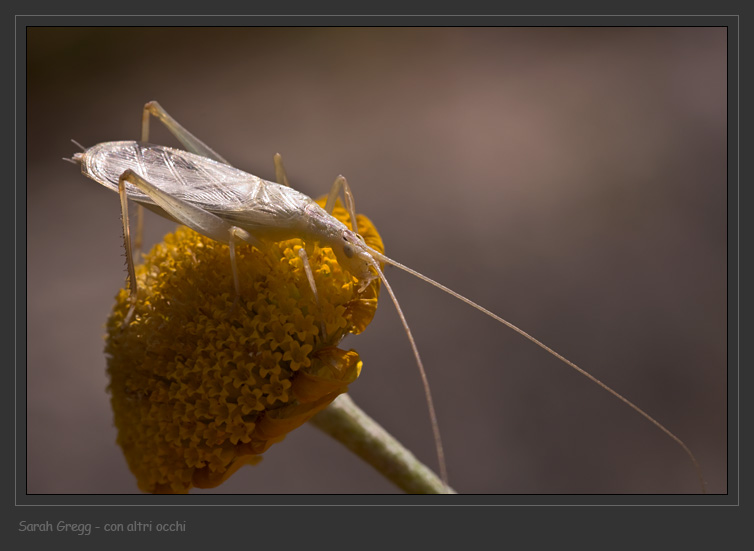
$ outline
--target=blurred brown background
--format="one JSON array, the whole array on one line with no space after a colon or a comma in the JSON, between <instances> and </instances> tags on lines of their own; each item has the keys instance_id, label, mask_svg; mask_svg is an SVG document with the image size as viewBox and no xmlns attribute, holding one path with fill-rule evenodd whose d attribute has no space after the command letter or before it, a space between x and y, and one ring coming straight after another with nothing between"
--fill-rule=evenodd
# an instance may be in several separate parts
<instances>
[{"instance_id":1,"label":"blurred brown background","mask_svg":"<svg viewBox=\"0 0 754 551\"><path fill-rule=\"evenodd\" d=\"M102 141L139 138L142 104L154 98L189 129L241 169L273 180L272 154L282 153L293 185L311 196L325 194L338 173L349 178L359 210L372 218L384 238L389 255L464 294L515 323L636 402L681 437L696 454L713 493L726 493L726 32L724 28L179 28L34 28L28 30L28 480L28 493L131 493L138 489L115 442L106 384L102 325L125 276L117 196L87 179L60 158L77 151L70 138L89 146ZM391 269L388 273L425 359L438 411L452 485L462 493L696 493L699 489L691 463L675 443L623 404L513 332L412 277ZM375 321L365 333L343 343L360 351L366 367L350 393L359 404L433 468L437 465L420 379L393 307L384 296ZM216 492L253 493L391 493L395 488L325 435L306 425L269 451L260 466L242 469ZM173 225L149 214L146 226L148 244L158 241ZM168 133L154 125L153 141L177 145Z\"/></svg>"}]
</instances>

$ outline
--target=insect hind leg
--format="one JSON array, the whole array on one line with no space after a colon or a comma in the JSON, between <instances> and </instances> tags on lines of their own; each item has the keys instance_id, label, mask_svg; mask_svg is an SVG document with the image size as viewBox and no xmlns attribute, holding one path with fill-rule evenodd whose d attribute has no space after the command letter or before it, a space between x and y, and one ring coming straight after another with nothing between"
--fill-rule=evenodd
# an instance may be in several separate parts
<instances>
[{"instance_id":1,"label":"insect hind leg","mask_svg":"<svg viewBox=\"0 0 754 551\"><path fill-rule=\"evenodd\" d=\"M176 220L203 235L217 241L229 244L231 264L234 279L235 297L234 306L240 301L240 288L236 263L235 248L235 239L240 239L258 248L262 249L262 243L248 232L243 229L233 225L212 213L191 203L175 197L155 186L141 176L129 169L122 174L119 179L119 189L122 189L121 196L122 208L125 208L126 193L125 188L125 182L133 184L149 197L168 214ZM130 238L127 238L127 251L130 259ZM129 268L133 270L133 262L130 260ZM134 286L131 295L135 295ZM125 232L128 226L124 223ZM123 219L127 220L127 212Z\"/></svg>"},{"instance_id":2,"label":"insect hind leg","mask_svg":"<svg viewBox=\"0 0 754 551\"><path fill-rule=\"evenodd\" d=\"M119 179L118 188L121 206L121 214L123 230L124 244L128 274L128 283L130 291L129 301L130 303L129 309L122 323L121 328L125 328L129 323L135 312L138 294L130 233L128 211L127 194L125 184L127 180L125 172Z\"/></svg>"},{"instance_id":3,"label":"insect hind leg","mask_svg":"<svg viewBox=\"0 0 754 551\"><path fill-rule=\"evenodd\" d=\"M134 243L133 250L134 258L140 259L143 240L144 214L145 208L141 205L137 203L136 222L136 227Z\"/></svg>"},{"instance_id":4,"label":"insect hind leg","mask_svg":"<svg viewBox=\"0 0 754 551\"><path fill-rule=\"evenodd\" d=\"M151 116L155 117L186 147L189 152L204 156L225 164L229 164L226 160L183 127L156 101L150 101L144 105L142 116L141 142L149 142ZM139 259L142 246L143 236L143 230L144 208L138 204L137 211L137 221L134 244L134 256Z\"/></svg>"},{"instance_id":5,"label":"insect hind leg","mask_svg":"<svg viewBox=\"0 0 754 551\"><path fill-rule=\"evenodd\" d=\"M160 104L155 101L150 101L144 105L142 116L142 127L141 142L149 142L150 128L150 116L156 117L183 145L189 152L209 158L227 165L231 164L203 142L193 135L164 110Z\"/></svg>"}]
</instances>

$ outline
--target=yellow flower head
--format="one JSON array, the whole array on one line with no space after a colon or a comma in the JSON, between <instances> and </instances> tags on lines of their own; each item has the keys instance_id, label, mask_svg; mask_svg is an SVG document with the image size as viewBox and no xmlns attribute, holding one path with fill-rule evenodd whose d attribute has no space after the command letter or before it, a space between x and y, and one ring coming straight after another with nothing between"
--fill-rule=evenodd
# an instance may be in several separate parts
<instances>
[{"instance_id":1,"label":"yellow flower head","mask_svg":"<svg viewBox=\"0 0 754 551\"><path fill-rule=\"evenodd\" d=\"M362 365L357 353L336 348L346 334L363 332L376 311L380 280L375 280L359 295L359 282L340 267L332 250L294 239L269 245L262 251L245 244L235 246L242 299L234 309L235 296L228 247L181 226L152 249L137 268L138 298L135 315L127 327L121 327L129 308L129 293L122 288L107 325L107 345L109 388L120 445L142 491L157 493L186 493L193 487L216 487L243 464L259 462L261 454L330 403L357 378ZM380 237L369 220L358 215L358 227L367 244L380 252L384 251ZM305 245L320 298L316 301L297 249ZM333 215L345 222L349 215L337 204Z\"/></svg>"}]
</instances>

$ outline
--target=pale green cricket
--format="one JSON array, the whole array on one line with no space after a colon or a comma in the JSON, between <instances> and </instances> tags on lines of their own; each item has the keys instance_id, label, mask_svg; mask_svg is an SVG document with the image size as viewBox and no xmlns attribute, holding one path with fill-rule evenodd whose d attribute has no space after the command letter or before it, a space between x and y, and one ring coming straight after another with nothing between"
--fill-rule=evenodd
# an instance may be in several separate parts
<instances>
[{"instance_id":1,"label":"pale green cricket","mask_svg":"<svg viewBox=\"0 0 754 551\"><path fill-rule=\"evenodd\" d=\"M439 427L426 372L413 336L399 303L379 264L389 264L407 272L455 297L520 334L620 400L657 427L681 447L693 463L702 491L706 493L706 484L695 456L681 439L635 404L575 364L516 326L460 294L367 246L358 233L353 195L345 178L339 175L330 189L325 208L321 208L314 200L290 187L280 155L275 155L274 162L277 182L267 181L233 167L222 157L184 128L155 101L150 101L143 108L141 141L100 142L67 160L80 165L82 173L120 195L124 237L130 285L131 305L126 321L133 315L137 290L127 208L128 199L168 219L182 224L214 240L228 244L237 302L241 298L235 256L235 242L239 240L258 246L262 243L297 238L331 248L342 266L360 282L363 291L373 279L379 278L391 297L409 341L422 379L432 427L441 478L448 485L447 470ZM149 144L149 123L151 115L157 117L188 151ZM351 229L331 215L341 191L352 223ZM299 250L315 299L319 295L303 248ZM137 240L139 244L142 212L140 207Z\"/></svg>"}]
</instances>

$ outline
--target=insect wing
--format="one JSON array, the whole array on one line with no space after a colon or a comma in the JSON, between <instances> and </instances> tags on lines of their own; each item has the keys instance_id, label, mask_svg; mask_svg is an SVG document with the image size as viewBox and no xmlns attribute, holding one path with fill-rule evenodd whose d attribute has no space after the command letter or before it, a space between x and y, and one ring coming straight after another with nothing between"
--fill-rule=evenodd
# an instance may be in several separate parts
<instances>
[{"instance_id":1,"label":"insect wing","mask_svg":"<svg viewBox=\"0 0 754 551\"><path fill-rule=\"evenodd\" d=\"M249 200L265 182L259 178L235 168L195 154L162 146L131 141L101 143L86 151L81 168L86 175L117 192L119 176L129 168L156 187L176 198L202 207L214 212L228 210L241 210L248 206ZM132 184L126 184L129 198L141 203L154 204L153 200Z\"/></svg>"}]
</instances>

